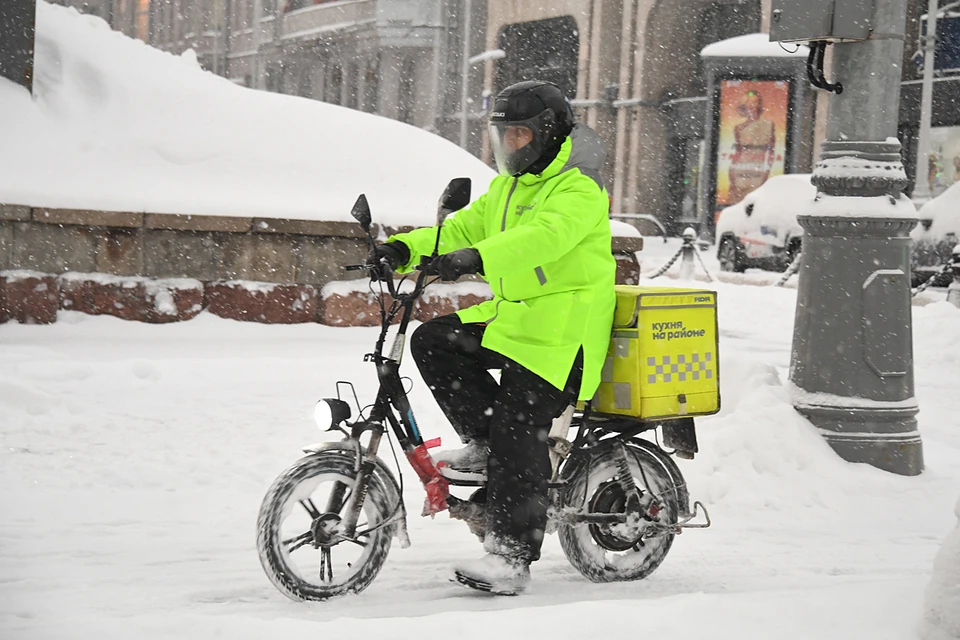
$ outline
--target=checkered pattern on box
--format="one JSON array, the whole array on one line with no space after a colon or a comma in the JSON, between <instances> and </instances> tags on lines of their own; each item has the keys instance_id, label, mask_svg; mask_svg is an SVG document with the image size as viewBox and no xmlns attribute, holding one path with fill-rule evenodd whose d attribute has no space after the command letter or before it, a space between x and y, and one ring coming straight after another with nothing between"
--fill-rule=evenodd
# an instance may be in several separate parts
<instances>
[{"instance_id":1,"label":"checkered pattern on box","mask_svg":"<svg viewBox=\"0 0 960 640\"><path fill-rule=\"evenodd\" d=\"M647 356L647 366L655 369L653 373L648 374L648 384L654 384L658 382L668 383L677 381L684 382L688 380L701 380L701 375L706 379L713 379L713 370L712 366L713 358L712 352L707 352L703 354L695 353L690 356L682 355L672 356L668 355L662 356L660 363L657 357Z\"/></svg>"}]
</instances>

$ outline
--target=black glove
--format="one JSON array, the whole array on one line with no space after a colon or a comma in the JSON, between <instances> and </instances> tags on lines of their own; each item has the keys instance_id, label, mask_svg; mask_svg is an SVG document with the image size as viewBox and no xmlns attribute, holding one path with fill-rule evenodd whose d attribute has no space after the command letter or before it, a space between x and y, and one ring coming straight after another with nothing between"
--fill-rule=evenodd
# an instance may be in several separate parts
<instances>
[{"instance_id":1,"label":"black glove","mask_svg":"<svg viewBox=\"0 0 960 640\"><path fill-rule=\"evenodd\" d=\"M479 273L483 274L483 265L481 257L478 251L472 248L466 248L439 256L426 266L425 270L428 275L439 275L442 280L453 281L464 275Z\"/></svg>"},{"instance_id":2,"label":"black glove","mask_svg":"<svg viewBox=\"0 0 960 640\"><path fill-rule=\"evenodd\" d=\"M372 271L372 278L375 280L384 280L390 277L390 271L394 271L401 266L409 262L411 256L409 248L401 241L396 240L388 243L378 245L370 251L367 260L367 264L377 267ZM389 265L389 269L381 262L384 261Z\"/></svg>"}]
</instances>

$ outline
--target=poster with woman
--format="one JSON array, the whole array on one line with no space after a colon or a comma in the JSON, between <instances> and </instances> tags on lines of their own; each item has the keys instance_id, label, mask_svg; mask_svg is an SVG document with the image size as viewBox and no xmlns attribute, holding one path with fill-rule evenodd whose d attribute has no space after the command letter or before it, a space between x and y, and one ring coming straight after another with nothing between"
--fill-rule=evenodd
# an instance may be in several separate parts
<instances>
[{"instance_id":1,"label":"poster with woman","mask_svg":"<svg viewBox=\"0 0 960 640\"><path fill-rule=\"evenodd\" d=\"M770 177L784 173L785 165L790 89L790 81L770 80L723 80L720 85L719 124L718 128L716 201L717 213L724 207L740 202L746 195L764 183Z\"/></svg>"}]
</instances>

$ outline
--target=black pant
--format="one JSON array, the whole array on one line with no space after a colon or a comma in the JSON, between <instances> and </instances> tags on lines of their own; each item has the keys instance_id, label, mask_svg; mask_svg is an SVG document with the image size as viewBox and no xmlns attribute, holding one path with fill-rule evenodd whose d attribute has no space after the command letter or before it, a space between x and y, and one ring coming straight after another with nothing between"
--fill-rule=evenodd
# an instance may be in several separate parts
<instances>
[{"instance_id":1,"label":"black pant","mask_svg":"<svg viewBox=\"0 0 960 640\"><path fill-rule=\"evenodd\" d=\"M481 346L485 324L464 324L455 314L440 317L422 324L411 336L411 352L425 381L453 427L465 442L478 438L489 440L491 453L488 465L488 531L484 546L488 551L533 560L538 560L547 517L547 485L551 471L547 439L552 420L576 399L582 368L582 351L578 356L563 391L509 358ZM500 383L488 371L492 369L501 369Z\"/></svg>"}]
</instances>

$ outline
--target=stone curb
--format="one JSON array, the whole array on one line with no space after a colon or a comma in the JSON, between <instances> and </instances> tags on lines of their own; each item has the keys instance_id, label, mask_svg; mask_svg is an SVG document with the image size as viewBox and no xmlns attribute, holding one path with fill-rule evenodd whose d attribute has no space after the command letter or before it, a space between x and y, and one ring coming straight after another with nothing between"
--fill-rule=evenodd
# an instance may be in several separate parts
<instances>
[{"instance_id":1,"label":"stone curb","mask_svg":"<svg viewBox=\"0 0 960 640\"><path fill-rule=\"evenodd\" d=\"M118 277L98 273L88 274L71 272L58 277L60 292L59 305L61 309L78 311L92 315L109 315L126 320L153 323L168 323L191 319L203 311L204 289L200 281L188 279L164 279L154 280L136 277Z\"/></svg>"},{"instance_id":2,"label":"stone curb","mask_svg":"<svg viewBox=\"0 0 960 640\"><path fill-rule=\"evenodd\" d=\"M58 278L51 275L27 271L2 271L0 275L0 322L14 320L22 324L48 324L56 321L59 304Z\"/></svg>"},{"instance_id":3,"label":"stone curb","mask_svg":"<svg viewBox=\"0 0 960 640\"><path fill-rule=\"evenodd\" d=\"M309 285L260 283L240 281L207 283L205 290L206 307L209 312L223 318L272 324L295 324L317 321L317 289Z\"/></svg>"},{"instance_id":4,"label":"stone curb","mask_svg":"<svg viewBox=\"0 0 960 640\"><path fill-rule=\"evenodd\" d=\"M60 275L18 270L0 272L0 323L13 320L23 323L55 323L58 309L73 310L95 315L109 315L132 321L163 323L192 319L204 309L222 318L273 324L316 323L332 326L379 326L380 310L376 294L368 290L365 281L339 281L330 283L319 292L313 285L243 281L220 281L203 283L199 280L182 278L154 279L136 276L117 276L101 273L68 272ZM479 303L493 297L482 283L435 284L415 305L413 319L426 321ZM617 255L617 283L636 284L639 276L639 265L634 255Z\"/></svg>"}]
</instances>

